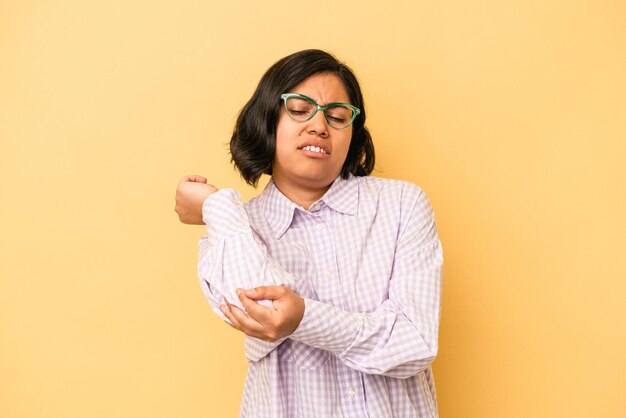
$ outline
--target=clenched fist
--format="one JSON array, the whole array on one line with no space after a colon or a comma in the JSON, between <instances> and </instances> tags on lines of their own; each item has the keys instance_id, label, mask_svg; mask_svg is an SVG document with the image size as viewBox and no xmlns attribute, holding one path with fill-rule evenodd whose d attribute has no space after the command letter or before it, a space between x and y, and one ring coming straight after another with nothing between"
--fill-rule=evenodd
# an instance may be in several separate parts
<instances>
[{"instance_id":1,"label":"clenched fist","mask_svg":"<svg viewBox=\"0 0 626 418\"><path fill-rule=\"evenodd\" d=\"M190 175L184 177L178 184L176 191L175 202L175 211L178 215L181 222L186 224L201 225L204 223L202 217L202 205L208 196L219 190L207 183L207 179L198 175Z\"/></svg>"}]
</instances>

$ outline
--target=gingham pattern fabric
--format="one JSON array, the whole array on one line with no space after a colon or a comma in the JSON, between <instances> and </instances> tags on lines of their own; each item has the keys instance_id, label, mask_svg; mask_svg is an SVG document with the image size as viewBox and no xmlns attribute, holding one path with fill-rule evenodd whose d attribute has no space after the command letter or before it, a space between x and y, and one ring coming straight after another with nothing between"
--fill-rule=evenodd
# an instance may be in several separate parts
<instances>
[{"instance_id":1,"label":"gingham pattern fabric","mask_svg":"<svg viewBox=\"0 0 626 418\"><path fill-rule=\"evenodd\" d=\"M431 363L437 354L442 278L442 251L430 203L421 189L410 183L373 177L351 177L346 180L337 178L325 195L306 210L286 198L271 181L260 195L242 206L240 194L231 189L223 189L209 196L203 204L203 216L208 232L200 240L198 273L203 291L215 312L226 321L218 307L226 298L243 309L235 293L235 288L250 288L262 285L286 285L305 298L305 313L299 326L289 338L270 343L246 336L244 342L249 365L241 407L241 417L293 418L372 417L438 417ZM260 301L268 307L270 301Z\"/></svg>"}]
</instances>

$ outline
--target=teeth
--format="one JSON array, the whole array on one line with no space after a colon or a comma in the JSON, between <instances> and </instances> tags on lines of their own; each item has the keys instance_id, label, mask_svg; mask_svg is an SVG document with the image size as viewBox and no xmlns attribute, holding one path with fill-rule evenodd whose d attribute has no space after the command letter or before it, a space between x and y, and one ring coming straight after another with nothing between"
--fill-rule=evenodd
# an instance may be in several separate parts
<instances>
[{"instance_id":1,"label":"teeth","mask_svg":"<svg viewBox=\"0 0 626 418\"><path fill-rule=\"evenodd\" d=\"M325 154L326 153L325 150L319 147L309 146L307 146L302 149L305 150L313 152L321 153Z\"/></svg>"}]
</instances>

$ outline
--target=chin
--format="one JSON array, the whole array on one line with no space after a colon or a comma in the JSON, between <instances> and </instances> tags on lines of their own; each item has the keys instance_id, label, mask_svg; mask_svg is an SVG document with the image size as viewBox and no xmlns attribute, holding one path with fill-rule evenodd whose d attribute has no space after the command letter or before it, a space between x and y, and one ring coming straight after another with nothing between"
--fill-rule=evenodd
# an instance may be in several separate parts
<instances>
[{"instance_id":1,"label":"chin","mask_svg":"<svg viewBox=\"0 0 626 418\"><path fill-rule=\"evenodd\" d=\"M309 172L309 173L299 176L298 177L299 182L303 185L307 187L316 188L323 188L327 187L334 181L337 176L329 176L328 173L323 173L313 174Z\"/></svg>"}]
</instances>

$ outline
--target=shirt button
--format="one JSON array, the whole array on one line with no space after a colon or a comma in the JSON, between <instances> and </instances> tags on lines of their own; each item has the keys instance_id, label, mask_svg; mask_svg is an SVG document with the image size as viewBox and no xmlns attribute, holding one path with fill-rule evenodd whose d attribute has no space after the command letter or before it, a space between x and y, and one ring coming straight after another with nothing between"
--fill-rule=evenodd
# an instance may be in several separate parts
<instances>
[{"instance_id":1,"label":"shirt button","mask_svg":"<svg viewBox=\"0 0 626 418\"><path fill-rule=\"evenodd\" d=\"M326 277L330 277L332 273L330 272L332 271L326 270L324 272L324 276Z\"/></svg>"},{"instance_id":2,"label":"shirt button","mask_svg":"<svg viewBox=\"0 0 626 418\"><path fill-rule=\"evenodd\" d=\"M353 387L349 388L349 391L348 391L351 396L354 396L356 393L357 392L355 388Z\"/></svg>"},{"instance_id":3,"label":"shirt button","mask_svg":"<svg viewBox=\"0 0 626 418\"><path fill-rule=\"evenodd\" d=\"M324 229L325 225L322 223L318 223L316 227L319 231L320 230Z\"/></svg>"}]
</instances>

